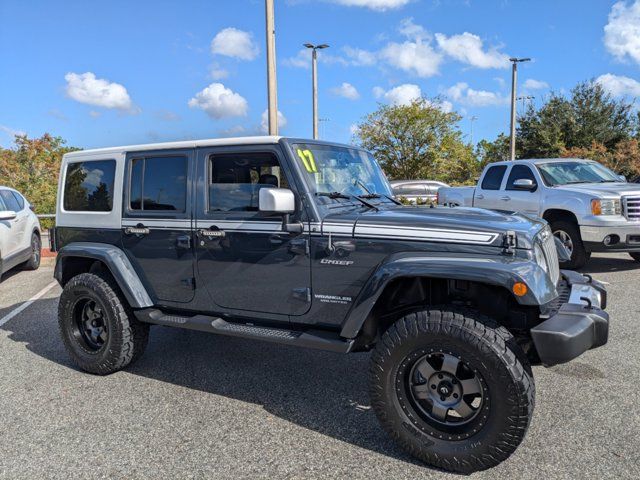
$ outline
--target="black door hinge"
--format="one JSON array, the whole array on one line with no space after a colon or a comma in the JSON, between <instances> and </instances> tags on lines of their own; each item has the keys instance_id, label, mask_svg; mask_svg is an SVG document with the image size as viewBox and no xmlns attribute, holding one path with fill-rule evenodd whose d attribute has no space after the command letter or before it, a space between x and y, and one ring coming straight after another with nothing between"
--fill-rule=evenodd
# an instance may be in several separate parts
<instances>
[{"instance_id":1,"label":"black door hinge","mask_svg":"<svg viewBox=\"0 0 640 480\"><path fill-rule=\"evenodd\" d=\"M503 243L503 252L506 254L513 255L515 254L515 250L517 246L517 239L515 231L507 231L504 236Z\"/></svg>"}]
</instances>

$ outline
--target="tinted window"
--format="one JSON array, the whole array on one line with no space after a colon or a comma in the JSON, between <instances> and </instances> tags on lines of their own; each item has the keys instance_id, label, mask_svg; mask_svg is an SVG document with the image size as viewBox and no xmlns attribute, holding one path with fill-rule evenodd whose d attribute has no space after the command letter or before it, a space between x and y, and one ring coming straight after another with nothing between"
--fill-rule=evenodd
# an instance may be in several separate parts
<instances>
[{"instance_id":1,"label":"tinted window","mask_svg":"<svg viewBox=\"0 0 640 480\"><path fill-rule=\"evenodd\" d=\"M486 173L481 186L482 190L499 190L506 170L506 165L500 165L496 166L490 167Z\"/></svg>"},{"instance_id":2,"label":"tinted window","mask_svg":"<svg viewBox=\"0 0 640 480\"><path fill-rule=\"evenodd\" d=\"M68 164L65 180L63 205L66 211L111 211L113 207L113 193L116 161L112 160L93 161L72 163Z\"/></svg>"},{"instance_id":3,"label":"tinted window","mask_svg":"<svg viewBox=\"0 0 640 480\"><path fill-rule=\"evenodd\" d=\"M2 196L0 196L0 211L5 211L7 210L6 205L5 206L3 199L2 201Z\"/></svg>"},{"instance_id":4,"label":"tinted window","mask_svg":"<svg viewBox=\"0 0 640 480\"><path fill-rule=\"evenodd\" d=\"M10 190L0 190L0 197L3 199L6 210L13 211L17 211L21 210L21 209L17 201Z\"/></svg>"},{"instance_id":5,"label":"tinted window","mask_svg":"<svg viewBox=\"0 0 640 480\"><path fill-rule=\"evenodd\" d=\"M218 155L210 157L209 206L209 212L224 211L255 212L259 210L258 206L259 190L266 187L289 188L286 178L275 155L268 153L248 153L246 154Z\"/></svg>"},{"instance_id":6,"label":"tinted window","mask_svg":"<svg viewBox=\"0 0 640 480\"><path fill-rule=\"evenodd\" d=\"M130 207L133 210L185 212L186 208L187 166L187 156L169 156L167 157L148 157L135 159L131 162L130 199Z\"/></svg>"},{"instance_id":7,"label":"tinted window","mask_svg":"<svg viewBox=\"0 0 640 480\"><path fill-rule=\"evenodd\" d=\"M16 192L12 192L17 202L18 202L19 208L21 210L24 208L25 202L24 198L20 194Z\"/></svg>"},{"instance_id":8,"label":"tinted window","mask_svg":"<svg viewBox=\"0 0 640 480\"><path fill-rule=\"evenodd\" d=\"M394 195L425 195L426 193L425 186L420 184L416 185L404 185L393 187Z\"/></svg>"},{"instance_id":9,"label":"tinted window","mask_svg":"<svg viewBox=\"0 0 640 480\"><path fill-rule=\"evenodd\" d=\"M516 180L523 179L529 179L536 183L536 180L531 170L528 166L524 165L514 165L511 170L510 174L507 181L506 190L517 190L513 185Z\"/></svg>"}]
</instances>

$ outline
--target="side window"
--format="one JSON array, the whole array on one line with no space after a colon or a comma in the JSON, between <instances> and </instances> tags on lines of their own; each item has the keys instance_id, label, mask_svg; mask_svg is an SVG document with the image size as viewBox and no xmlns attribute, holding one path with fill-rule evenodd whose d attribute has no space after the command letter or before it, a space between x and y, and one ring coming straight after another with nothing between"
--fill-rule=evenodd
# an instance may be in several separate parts
<instances>
[{"instance_id":1,"label":"side window","mask_svg":"<svg viewBox=\"0 0 640 480\"><path fill-rule=\"evenodd\" d=\"M8 209L5 204L3 200L2 201L2 197L0 194L0 211L7 211Z\"/></svg>"},{"instance_id":2,"label":"side window","mask_svg":"<svg viewBox=\"0 0 640 480\"><path fill-rule=\"evenodd\" d=\"M22 198L22 195L16 192L12 192L12 193L18 203L20 212L23 208L24 209L25 204L25 200L23 196Z\"/></svg>"},{"instance_id":3,"label":"side window","mask_svg":"<svg viewBox=\"0 0 640 480\"><path fill-rule=\"evenodd\" d=\"M17 201L10 190L0 190L0 197L4 202L6 210L12 211L16 211L16 212L21 210Z\"/></svg>"},{"instance_id":4,"label":"side window","mask_svg":"<svg viewBox=\"0 0 640 480\"><path fill-rule=\"evenodd\" d=\"M187 156L167 156L165 157L150 157L136 158L131 161L129 201L129 209L135 211L168 211L178 213L186 212L187 172Z\"/></svg>"},{"instance_id":5,"label":"side window","mask_svg":"<svg viewBox=\"0 0 640 480\"><path fill-rule=\"evenodd\" d=\"M530 168L526 165L514 165L511 170L508 179L506 186L506 190L517 190L513 185L516 180L523 179L531 179L535 184L536 180L533 173Z\"/></svg>"},{"instance_id":6,"label":"side window","mask_svg":"<svg viewBox=\"0 0 640 480\"><path fill-rule=\"evenodd\" d=\"M116 161L112 160L101 160L97 161L91 161L68 163L65 179L63 204L65 211L110 212L113 207L113 195Z\"/></svg>"},{"instance_id":7,"label":"side window","mask_svg":"<svg viewBox=\"0 0 640 480\"><path fill-rule=\"evenodd\" d=\"M410 185L402 185L394 188L394 194L399 195L424 195L427 193L424 185L414 185L408 184Z\"/></svg>"},{"instance_id":8,"label":"side window","mask_svg":"<svg viewBox=\"0 0 640 480\"><path fill-rule=\"evenodd\" d=\"M258 212L259 189L264 188L289 188L289 184L276 156L271 153L247 153L243 154L230 154L212 155L209 160L208 212Z\"/></svg>"},{"instance_id":9,"label":"side window","mask_svg":"<svg viewBox=\"0 0 640 480\"><path fill-rule=\"evenodd\" d=\"M488 169L485 175L481 185L481 190L499 190L504 176L506 171L507 167L506 165L496 165L498 166L493 166Z\"/></svg>"}]
</instances>

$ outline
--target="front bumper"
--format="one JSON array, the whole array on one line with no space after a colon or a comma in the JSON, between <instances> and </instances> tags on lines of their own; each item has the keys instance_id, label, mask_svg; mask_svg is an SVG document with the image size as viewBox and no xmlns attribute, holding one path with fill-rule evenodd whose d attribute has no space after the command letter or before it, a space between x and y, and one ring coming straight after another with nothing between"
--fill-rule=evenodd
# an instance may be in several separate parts
<instances>
[{"instance_id":1,"label":"front bumper","mask_svg":"<svg viewBox=\"0 0 640 480\"><path fill-rule=\"evenodd\" d=\"M570 361L590 349L605 345L608 339L609 317L605 311L607 300L607 294L603 285L589 277L575 272L562 270L562 275L564 280L570 288L568 301L562 304L543 322L531 329L532 339L541 362L546 366L550 366Z\"/></svg>"},{"instance_id":2,"label":"front bumper","mask_svg":"<svg viewBox=\"0 0 640 480\"><path fill-rule=\"evenodd\" d=\"M640 251L640 223L628 221L605 222L595 225L581 225L580 228L581 237L588 251L596 252L615 251ZM614 243L605 246L604 241L606 237L614 238Z\"/></svg>"}]
</instances>

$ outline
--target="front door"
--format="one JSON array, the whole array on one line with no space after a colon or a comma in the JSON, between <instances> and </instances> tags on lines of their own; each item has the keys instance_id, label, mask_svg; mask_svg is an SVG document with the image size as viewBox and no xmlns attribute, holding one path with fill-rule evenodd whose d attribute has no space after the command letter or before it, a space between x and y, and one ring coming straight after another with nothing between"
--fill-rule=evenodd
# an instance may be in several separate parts
<instances>
[{"instance_id":1,"label":"front door","mask_svg":"<svg viewBox=\"0 0 640 480\"><path fill-rule=\"evenodd\" d=\"M541 193L540 183L529 166L524 164L514 164L510 170L505 188L505 197L507 198L505 208L507 210L525 213L537 216L541 214L540 209L540 191ZM524 179L533 181L535 186L530 190L521 190L515 187L514 183L519 179Z\"/></svg>"},{"instance_id":2,"label":"front door","mask_svg":"<svg viewBox=\"0 0 640 480\"><path fill-rule=\"evenodd\" d=\"M289 188L297 192L283 165L286 159L277 145L267 146L200 149L197 154L198 189L196 199L196 219L198 284L206 289L217 308L273 314L302 315L309 310L311 303L311 272L307 233L291 234L282 231L282 217L258 212L258 196L261 188ZM304 217L299 208L289 221L301 221Z\"/></svg>"},{"instance_id":3,"label":"front door","mask_svg":"<svg viewBox=\"0 0 640 480\"><path fill-rule=\"evenodd\" d=\"M17 216L13 219L0 221L0 233L4 238L4 247L0 253L2 257L6 258L12 255L17 254L29 246L28 243L25 247L23 238L25 229L27 225L27 219L23 211L21 215L18 203L12 192L9 190L2 189L0 192L0 210L6 210L15 212Z\"/></svg>"},{"instance_id":4,"label":"front door","mask_svg":"<svg viewBox=\"0 0 640 480\"><path fill-rule=\"evenodd\" d=\"M193 168L193 149L155 152L135 152L127 155L122 227L123 231L122 237L124 250L153 299L161 305L190 302L194 296L195 281L193 267L193 241L190 185Z\"/></svg>"},{"instance_id":5,"label":"front door","mask_svg":"<svg viewBox=\"0 0 640 480\"><path fill-rule=\"evenodd\" d=\"M507 169L507 165L502 164L492 166L488 168L484 176L475 191L474 203L473 207L501 210L505 209L505 201L506 195L501 189L504 177Z\"/></svg>"}]
</instances>

